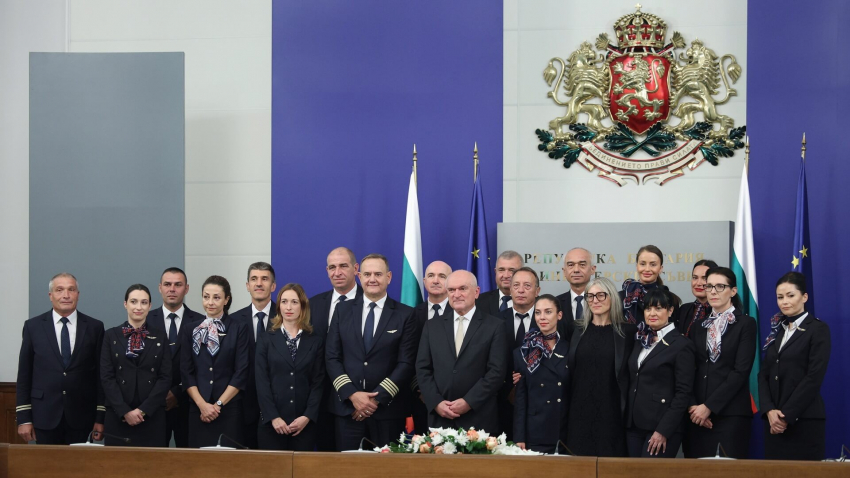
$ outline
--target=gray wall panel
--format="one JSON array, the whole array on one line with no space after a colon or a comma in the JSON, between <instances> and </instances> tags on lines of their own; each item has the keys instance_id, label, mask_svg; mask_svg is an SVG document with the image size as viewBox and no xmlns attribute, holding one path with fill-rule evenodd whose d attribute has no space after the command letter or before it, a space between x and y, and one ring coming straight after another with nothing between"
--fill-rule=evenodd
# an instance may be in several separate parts
<instances>
[{"instance_id":1,"label":"gray wall panel","mask_svg":"<svg viewBox=\"0 0 850 478\"><path fill-rule=\"evenodd\" d=\"M50 309L46 284L54 274L65 270L77 276L81 292L79 310L103 321L108 326L120 324L126 317L122 302L125 289L138 281L152 289L154 304L161 302L156 288L161 271L167 266L184 266L184 53L30 53L30 317Z\"/></svg>"}]
</instances>

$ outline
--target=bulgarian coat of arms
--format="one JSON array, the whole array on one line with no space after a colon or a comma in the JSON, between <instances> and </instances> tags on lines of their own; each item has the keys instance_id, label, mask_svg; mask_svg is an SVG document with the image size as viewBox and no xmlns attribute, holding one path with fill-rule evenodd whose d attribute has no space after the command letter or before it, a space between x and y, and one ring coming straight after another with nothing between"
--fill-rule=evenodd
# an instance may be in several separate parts
<instances>
[{"instance_id":1,"label":"bulgarian coat of arms","mask_svg":"<svg viewBox=\"0 0 850 478\"><path fill-rule=\"evenodd\" d=\"M552 88L548 95L559 105L567 107L565 114L550 121L548 130L535 130L540 142L537 149L547 152L551 159L563 159L563 165L568 168L576 161L589 171L598 170L599 176L623 186L628 178L642 185L652 178L662 184L683 174L684 167L693 170L706 161L717 166L719 157L731 157L736 149L744 148L745 126L735 128L733 118L718 113L718 106L725 104L738 93L728 84L737 82L742 70L734 56L729 54L720 57L697 38L688 47L680 32L674 32L671 42L665 43L667 25L659 16L643 12L639 3L635 12L621 17L614 25L618 46L612 45L606 33L600 34L593 46L586 41L566 59L553 58L543 72L544 79ZM676 49L685 49L676 57ZM679 119L670 124L671 116Z\"/></svg>"}]
</instances>

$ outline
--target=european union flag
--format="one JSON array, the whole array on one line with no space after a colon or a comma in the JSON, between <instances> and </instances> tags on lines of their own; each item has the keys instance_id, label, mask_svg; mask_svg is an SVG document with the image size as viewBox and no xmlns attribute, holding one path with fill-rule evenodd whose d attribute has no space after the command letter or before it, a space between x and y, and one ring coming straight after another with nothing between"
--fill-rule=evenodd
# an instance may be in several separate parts
<instances>
[{"instance_id":1,"label":"european union flag","mask_svg":"<svg viewBox=\"0 0 850 478\"><path fill-rule=\"evenodd\" d=\"M491 265L483 196L479 177L476 172L472 202L467 262L466 269L475 275L482 293L493 289L493 269Z\"/></svg>"},{"instance_id":2,"label":"european union flag","mask_svg":"<svg viewBox=\"0 0 850 478\"><path fill-rule=\"evenodd\" d=\"M793 245L792 270L796 272L800 272L805 275L807 280L808 298L805 309L813 315L815 314L813 288L813 280L811 256L811 242L809 234L809 228L805 163L805 157L801 161L801 166L796 199L796 208L794 242Z\"/></svg>"}]
</instances>

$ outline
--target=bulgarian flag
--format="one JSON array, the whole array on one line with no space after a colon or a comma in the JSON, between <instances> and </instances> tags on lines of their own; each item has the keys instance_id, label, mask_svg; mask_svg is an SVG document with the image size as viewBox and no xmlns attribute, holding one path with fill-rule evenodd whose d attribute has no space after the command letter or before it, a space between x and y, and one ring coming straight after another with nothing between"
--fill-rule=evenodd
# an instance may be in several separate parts
<instances>
[{"instance_id":1,"label":"bulgarian flag","mask_svg":"<svg viewBox=\"0 0 850 478\"><path fill-rule=\"evenodd\" d=\"M756 320L758 331L758 310L757 289L753 234L750 200L747 172L747 166L745 166L741 182L737 215L733 245L732 269L736 276L738 287L738 292L743 305L743 312ZM755 359L749 379L751 402L753 413L757 413L759 400L758 391L758 374L760 370L760 341L757 333Z\"/></svg>"},{"instance_id":2,"label":"bulgarian flag","mask_svg":"<svg viewBox=\"0 0 850 478\"><path fill-rule=\"evenodd\" d=\"M411 173L407 204L404 239L404 256L401 283L401 303L413 307L423 302L424 298L423 283L423 267L419 211L418 204L417 189L415 173Z\"/></svg>"}]
</instances>

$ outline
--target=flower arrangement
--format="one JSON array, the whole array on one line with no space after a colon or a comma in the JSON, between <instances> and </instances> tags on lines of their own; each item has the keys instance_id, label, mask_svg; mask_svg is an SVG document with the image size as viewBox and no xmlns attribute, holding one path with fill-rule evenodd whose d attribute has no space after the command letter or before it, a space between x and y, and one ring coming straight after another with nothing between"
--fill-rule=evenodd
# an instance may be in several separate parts
<instances>
[{"instance_id":1,"label":"flower arrangement","mask_svg":"<svg viewBox=\"0 0 850 478\"><path fill-rule=\"evenodd\" d=\"M397 442L373 449L380 453L410 453L433 454L454 454L539 455L540 453L524 450L518 447L511 442L506 441L506 435L503 433L497 437L491 435L483 430L479 431L474 428L466 430L462 428L455 429L447 428L430 428L428 435L409 435L402 433Z\"/></svg>"}]
</instances>

